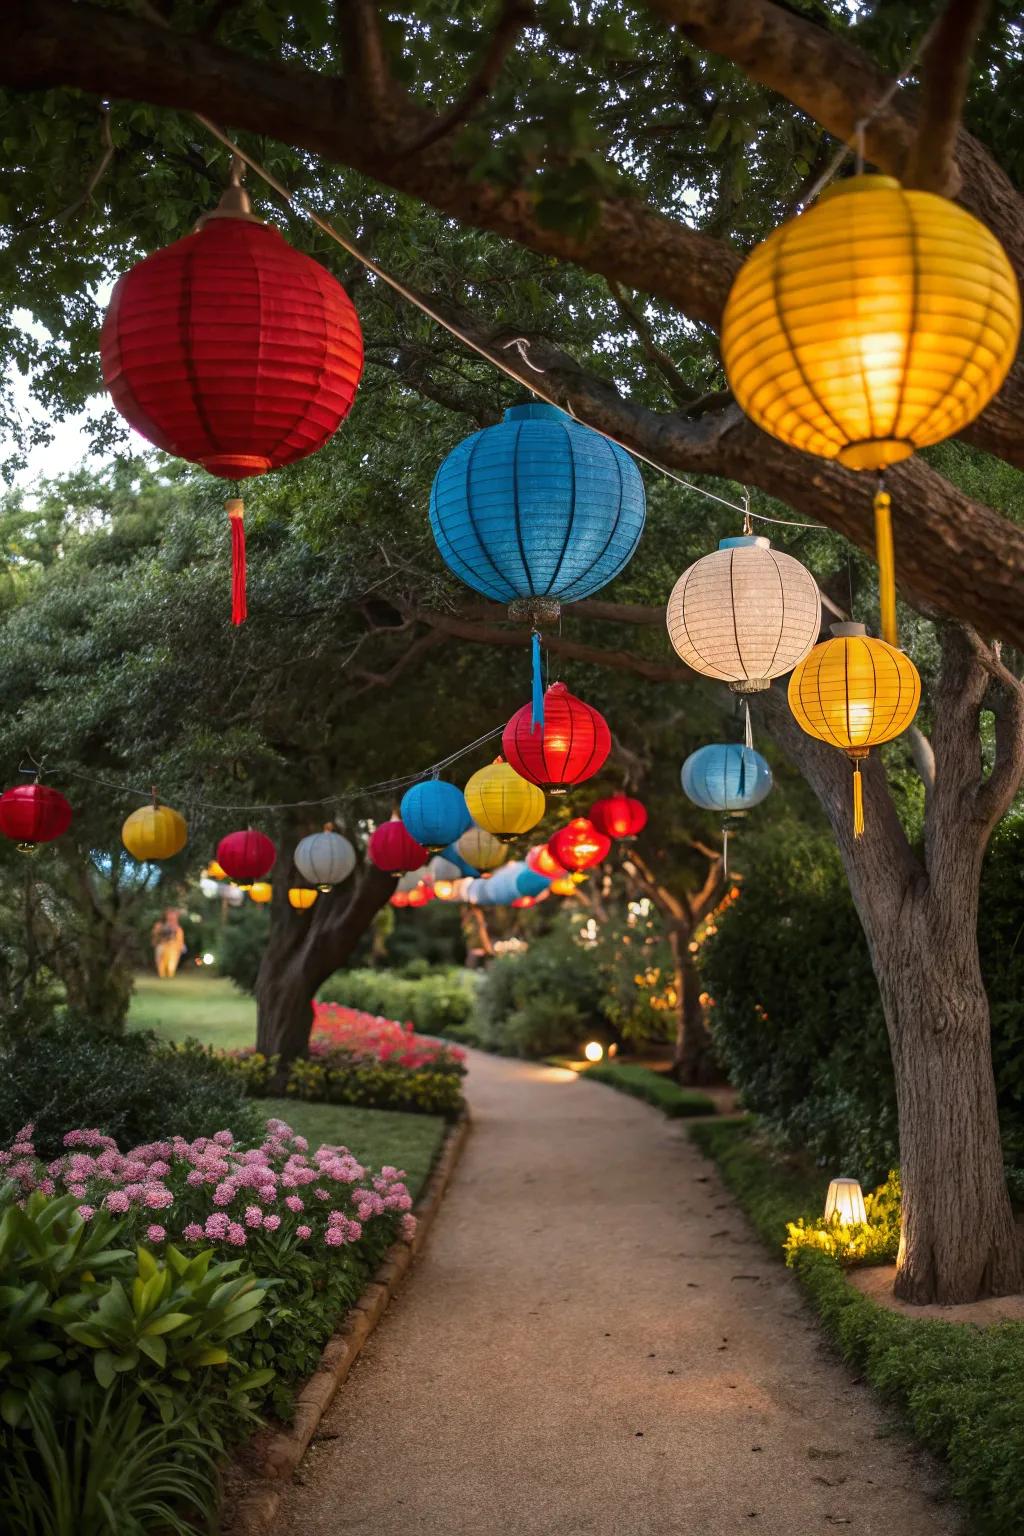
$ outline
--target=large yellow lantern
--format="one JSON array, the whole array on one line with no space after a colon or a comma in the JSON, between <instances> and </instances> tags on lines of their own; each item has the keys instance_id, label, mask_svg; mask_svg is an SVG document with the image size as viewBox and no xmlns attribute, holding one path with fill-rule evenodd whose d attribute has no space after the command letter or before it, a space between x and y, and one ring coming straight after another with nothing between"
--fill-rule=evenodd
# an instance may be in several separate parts
<instances>
[{"instance_id":1,"label":"large yellow lantern","mask_svg":"<svg viewBox=\"0 0 1024 1536\"><path fill-rule=\"evenodd\" d=\"M170 807L155 803L138 809L128 816L122 827L122 841L128 852L139 862L150 862L171 858L186 846L188 834L187 825L183 817Z\"/></svg>"},{"instance_id":2,"label":"large yellow lantern","mask_svg":"<svg viewBox=\"0 0 1024 1536\"><path fill-rule=\"evenodd\" d=\"M868 756L871 747L895 738L912 723L920 701L920 677L912 661L902 652L883 641L867 636L864 625L849 623L831 626L832 638L817 645L791 675L788 690L789 705L803 731L843 751L854 763L854 836L863 834L863 810L860 761Z\"/></svg>"},{"instance_id":3,"label":"large yellow lantern","mask_svg":"<svg viewBox=\"0 0 1024 1536\"><path fill-rule=\"evenodd\" d=\"M303 911L310 909L318 898L318 890L307 887L291 887L288 891L288 899L291 906L296 910Z\"/></svg>"},{"instance_id":4,"label":"large yellow lantern","mask_svg":"<svg viewBox=\"0 0 1024 1536\"><path fill-rule=\"evenodd\" d=\"M543 817L545 809L545 796L539 788L522 777L500 757L491 764L473 774L465 786L465 796L470 813L476 825L491 833L501 842L508 842L532 829Z\"/></svg>"},{"instance_id":5,"label":"large yellow lantern","mask_svg":"<svg viewBox=\"0 0 1024 1536\"><path fill-rule=\"evenodd\" d=\"M491 833L480 826L474 825L469 828L456 843L456 850L466 863L481 872L488 872L500 866L508 858L508 849Z\"/></svg>"},{"instance_id":6,"label":"large yellow lantern","mask_svg":"<svg viewBox=\"0 0 1024 1536\"><path fill-rule=\"evenodd\" d=\"M270 882L262 881L257 881L242 889L247 889L251 900L257 904L268 904L272 899L273 890Z\"/></svg>"},{"instance_id":7,"label":"large yellow lantern","mask_svg":"<svg viewBox=\"0 0 1024 1536\"><path fill-rule=\"evenodd\" d=\"M1021 320L1019 288L1006 254L995 236L965 209L933 193L903 188L893 177L862 174L829 187L813 207L774 231L749 257L734 281L723 318L722 353L729 384L742 408L759 427L789 445L859 470L880 470L960 431L997 393L1016 355ZM883 634L895 637L895 601L885 566L891 543L886 496L876 506L883 591Z\"/></svg>"}]
</instances>

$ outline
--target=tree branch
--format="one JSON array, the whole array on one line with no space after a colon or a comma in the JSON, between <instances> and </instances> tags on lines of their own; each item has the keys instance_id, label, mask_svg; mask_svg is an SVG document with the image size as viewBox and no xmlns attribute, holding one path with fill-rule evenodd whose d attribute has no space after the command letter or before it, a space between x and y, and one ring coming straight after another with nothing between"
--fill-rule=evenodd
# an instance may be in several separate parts
<instances>
[{"instance_id":1,"label":"tree branch","mask_svg":"<svg viewBox=\"0 0 1024 1536\"><path fill-rule=\"evenodd\" d=\"M620 312L634 330L645 355L666 383L672 400L685 413L698 397L696 393L680 372L667 352L656 342L650 325L640 309L627 297L619 283L613 278L608 278L608 287Z\"/></svg>"},{"instance_id":2,"label":"tree branch","mask_svg":"<svg viewBox=\"0 0 1024 1536\"><path fill-rule=\"evenodd\" d=\"M905 185L945 195L956 193L960 179L955 163L956 146L965 96L970 78L972 53L989 7L989 0L952 0L932 30L922 53L922 80L915 142L907 159L903 177Z\"/></svg>"},{"instance_id":3,"label":"tree branch","mask_svg":"<svg viewBox=\"0 0 1024 1536\"><path fill-rule=\"evenodd\" d=\"M468 120L477 107L487 98L497 82L506 59L517 44L522 33L535 16L532 0L504 0L488 44L472 78L458 101L403 149L403 154L414 155L443 139Z\"/></svg>"},{"instance_id":4,"label":"tree branch","mask_svg":"<svg viewBox=\"0 0 1024 1536\"><path fill-rule=\"evenodd\" d=\"M655 682L691 683L695 675L680 662L658 662L623 651L611 651L568 640L558 635L545 636L545 647L553 654L615 670L628 672ZM430 610L417 609L414 616L432 629L474 643L503 647L528 647L531 641L530 630L524 626L505 629L469 622L456 616Z\"/></svg>"},{"instance_id":5,"label":"tree branch","mask_svg":"<svg viewBox=\"0 0 1024 1536\"><path fill-rule=\"evenodd\" d=\"M345 81L351 92L373 113L392 121L401 94L392 75L383 38L376 0L335 0L337 29L345 71ZM372 129L373 121L367 121L367 129Z\"/></svg>"}]
</instances>

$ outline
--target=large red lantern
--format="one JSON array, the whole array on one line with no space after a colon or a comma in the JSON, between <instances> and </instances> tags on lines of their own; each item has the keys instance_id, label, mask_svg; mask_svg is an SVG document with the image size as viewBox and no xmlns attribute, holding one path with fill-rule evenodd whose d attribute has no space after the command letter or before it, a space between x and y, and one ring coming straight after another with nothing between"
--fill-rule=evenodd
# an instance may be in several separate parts
<instances>
[{"instance_id":1,"label":"large red lantern","mask_svg":"<svg viewBox=\"0 0 1024 1536\"><path fill-rule=\"evenodd\" d=\"M386 873L401 874L418 868L425 863L428 857L428 850L411 837L400 819L394 818L377 826L371 836L368 845L368 856L373 864Z\"/></svg>"},{"instance_id":2,"label":"large red lantern","mask_svg":"<svg viewBox=\"0 0 1024 1536\"><path fill-rule=\"evenodd\" d=\"M646 809L641 802L620 792L615 793L594 803L590 811L590 819L598 829L613 839L634 838L646 825L648 818Z\"/></svg>"},{"instance_id":3,"label":"large red lantern","mask_svg":"<svg viewBox=\"0 0 1024 1536\"><path fill-rule=\"evenodd\" d=\"M520 776L536 784L549 793L558 794L590 777L600 769L608 755L611 745L610 731L604 718L597 710L572 694L563 683L555 683L548 688L544 697L544 725L532 726L533 704L525 705L510 718L502 734L502 750L506 759Z\"/></svg>"},{"instance_id":4,"label":"large red lantern","mask_svg":"<svg viewBox=\"0 0 1024 1536\"><path fill-rule=\"evenodd\" d=\"M391 906L397 908L404 908L409 906L409 893L396 890L389 899Z\"/></svg>"},{"instance_id":5,"label":"large red lantern","mask_svg":"<svg viewBox=\"0 0 1024 1536\"><path fill-rule=\"evenodd\" d=\"M0 795L0 833L17 843L20 852L33 852L39 844L54 840L67 831L72 821L72 809L68 801L60 792L41 784L35 782L16 786Z\"/></svg>"},{"instance_id":6,"label":"large red lantern","mask_svg":"<svg viewBox=\"0 0 1024 1536\"><path fill-rule=\"evenodd\" d=\"M420 909L434 899L434 891L432 886L420 882L414 889L407 893L407 904L409 908Z\"/></svg>"},{"instance_id":7,"label":"large red lantern","mask_svg":"<svg viewBox=\"0 0 1024 1536\"><path fill-rule=\"evenodd\" d=\"M530 848L526 855L526 863L529 869L552 880L566 875L566 871L557 861L546 844L538 844Z\"/></svg>"},{"instance_id":8,"label":"large red lantern","mask_svg":"<svg viewBox=\"0 0 1024 1536\"><path fill-rule=\"evenodd\" d=\"M236 172L217 209L202 218L193 233L145 258L121 277L114 288L101 331L101 358L105 382L117 409L150 443L229 481L242 480L299 460L325 445L349 410L363 369L363 342L356 311L344 289L326 269L288 244L278 230L255 219ZM228 500L233 556L233 623L246 618L243 502Z\"/></svg>"},{"instance_id":9,"label":"large red lantern","mask_svg":"<svg viewBox=\"0 0 1024 1536\"><path fill-rule=\"evenodd\" d=\"M216 860L230 880L240 885L248 886L263 879L273 866L276 856L276 846L269 837L255 829L234 832L221 839L217 847Z\"/></svg>"},{"instance_id":10,"label":"large red lantern","mask_svg":"<svg viewBox=\"0 0 1024 1536\"><path fill-rule=\"evenodd\" d=\"M591 868L601 862L611 849L611 840L587 818L580 817L574 819L553 835L548 844L552 856L566 869L575 873Z\"/></svg>"}]
</instances>

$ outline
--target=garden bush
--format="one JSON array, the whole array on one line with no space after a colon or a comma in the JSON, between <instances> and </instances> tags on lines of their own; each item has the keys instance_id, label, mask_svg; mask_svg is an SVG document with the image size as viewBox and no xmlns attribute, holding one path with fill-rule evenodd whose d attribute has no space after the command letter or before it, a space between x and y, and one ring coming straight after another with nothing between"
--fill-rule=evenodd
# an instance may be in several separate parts
<instances>
[{"instance_id":1,"label":"garden bush","mask_svg":"<svg viewBox=\"0 0 1024 1536\"><path fill-rule=\"evenodd\" d=\"M672 1118L712 1115L716 1112L715 1102L702 1091L681 1087L670 1075L636 1065L599 1062L585 1068L581 1075L641 1099L659 1109Z\"/></svg>"},{"instance_id":2,"label":"garden bush","mask_svg":"<svg viewBox=\"0 0 1024 1536\"><path fill-rule=\"evenodd\" d=\"M422 974L402 975L386 970L360 969L336 972L320 989L319 1000L324 1003L337 1003L395 1020L409 1021L419 1030L431 1035L448 1035L456 1039L468 1038L466 1027L472 1017L475 983L471 974L455 966Z\"/></svg>"},{"instance_id":3,"label":"garden bush","mask_svg":"<svg viewBox=\"0 0 1024 1536\"><path fill-rule=\"evenodd\" d=\"M0 1144L11 1140L22 1125L31 1118L35 1125L36 1144L43 1157L57 1156L68 1127L86 1123L128 1145L175 1133L189 1137L207 1135L227 1125L239 1136L259 1137L263 1119L245 1097L244 1086L230 1068L199 1045L171 1046L142 1033L113 1037L52 1020L29 1031L5 1031L0 1041Z\"/></svg>"},{"instance_id":4,"label":"garden bush","mask_svg":"<svg viewBox=\"0 0 1024 1536\"><path fill-rule=\"evenodd\" d=\"M259 969L270 932L270 913L266 906L246 900L237 909L229 910L217 944L217 965L220 972L231 979L238 989L249 994L254 993Z\"/></svg>"}]
</instances>

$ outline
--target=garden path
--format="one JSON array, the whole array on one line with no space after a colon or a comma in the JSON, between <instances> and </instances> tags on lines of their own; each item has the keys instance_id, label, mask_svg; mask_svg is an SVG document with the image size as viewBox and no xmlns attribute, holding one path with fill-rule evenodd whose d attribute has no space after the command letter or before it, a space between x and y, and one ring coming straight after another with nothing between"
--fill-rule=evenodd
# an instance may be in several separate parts
<instances>
[{"instance_id":1,"label":"garden path","mask_svg":"<svg viewBox=\"0 0 1024 1536\"><path fill-rule=\"evenodd\" d=\"M276 1536L526 1536L806 1536L844 1526L857 1536L945 1536L961 1529L927 1457L886 1434L884 1416L869 1394L831 1358L789 1275L766 1255L709 1165L674 1124L641 1103L565 1072L472 1053L468 1090L476 1123L417 1270L388 1311L320 1429L332 1437L315 1443L281 1509Z\"/></svg>"}]
</instances>

